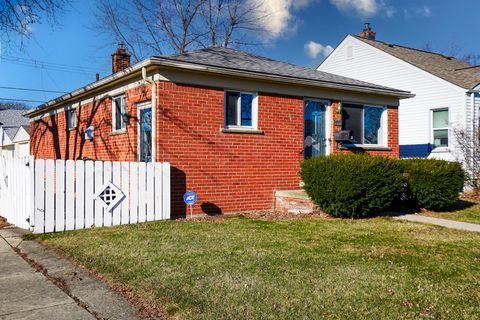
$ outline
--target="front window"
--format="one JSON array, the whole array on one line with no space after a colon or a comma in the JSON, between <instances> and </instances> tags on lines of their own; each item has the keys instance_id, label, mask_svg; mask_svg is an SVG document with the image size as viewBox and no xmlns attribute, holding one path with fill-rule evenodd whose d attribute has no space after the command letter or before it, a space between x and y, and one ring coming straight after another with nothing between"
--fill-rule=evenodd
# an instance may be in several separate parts
<instances>
[{"instance_id":1,"label":"front window","mask_svg":"<svg viewBox=\"0 0 480 320\"><path fill-rule=\"evenodd\" d=\"M351 130L351 141L355 144L378 145L385 145L386 128L385 113L386 109L385 107L350 104L343 104L342 109L342 130Z\"/></svg>"},{"instance_id":2,"label":"front window","mask_svg":"<svg viewBox=\"0 0 480 320\"><path fill-rule=\"evenodd\" d=\"M432 127L433 145L436 147L448 147L448 109L442 110L432 110Z\"/></svg>"},{"instance_id":3,"label":"front window","mask_svg":"<svg viewBox=\"0 0 480 320\"><path fill-rule=\"evenodd\" d=\"M77 122L75 110L73 109L71 109L66 111L66 115L67 129L72 129L76 127L77 126Z\"/></svg>"},{"instance_id":4,"label":"front window","mask_svg":"<svg viewBox=\"0 0 480 320\"><path fill-rule=\"evenodd\" d=\"M256 128L256 95L252 93L235 92L231 91L227 91L225 94L225 110L226 128Z\"/></svg>"},{"instance_id":5,"label":"front window","mask_svg":"<svg viewBox=\"0 0 480 320\"><path fill-rule=\"evenodd\" d=\"M125 96L118 96L120 97L113 98L112 101L112 129L113 131L117 131L122 130L126 128L126 100Z\"/></svg>"}]
</instances>

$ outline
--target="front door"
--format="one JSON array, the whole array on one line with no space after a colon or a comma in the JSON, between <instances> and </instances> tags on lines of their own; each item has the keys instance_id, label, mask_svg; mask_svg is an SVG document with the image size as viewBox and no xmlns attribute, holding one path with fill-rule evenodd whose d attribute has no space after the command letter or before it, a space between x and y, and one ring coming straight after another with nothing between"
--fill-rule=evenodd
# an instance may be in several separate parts
<instances>
[{"instance_id":1,"label":"front door","mask_svg":"<svg viewBox=\"0 0 480 320\"><path fill-rule=\"evenodd\" d=\"M307 100L305 101L304 120L304 157L307 159L314 156L325 155L327 150L326 127L325 115L326 113L326 107L324 103L317 101Z\"/></svg>"},{"instance_id":2,"label":"front door","mask_svg":"<svg viewBox=\"0 0 480 320\"><path fill-rule=\"evenodd\" d=\"M139 125L140 123L139 150L139 161L146 162L151 162L152 156L152 111L151 107L147 107L140 110L140 118Z\"/></svg>"}]
</instances>

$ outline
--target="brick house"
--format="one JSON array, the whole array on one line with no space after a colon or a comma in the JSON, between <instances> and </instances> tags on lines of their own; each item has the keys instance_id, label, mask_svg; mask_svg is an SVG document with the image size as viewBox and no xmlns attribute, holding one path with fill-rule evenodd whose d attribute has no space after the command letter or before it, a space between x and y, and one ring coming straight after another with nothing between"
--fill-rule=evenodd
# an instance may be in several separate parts
<instances>
[{"instance_id":1,"label":"brick house","mask_svg":"<svg viewBox=\"0 0 480 320\"><path fill-rule=\"evenodd\" d=\"M53 159L82 159L124 161L159 161L171 163L172 195L172 216L184 216L185 212L182 196L186 190L195 190L199 197L194 213L213 214L272 208L274 190L299 189L299 165L302 160L312 156L342 152L361 152L398 157L398 109L399 99L410 97L410 93L269 59L230 49L220 48L205 49L179 55L152 57L130 66L130 58L124 48L119 48L112 56L112 75L48 102L28 112L31 122L31 152L36 158ZM334 133L343 129L352 131L352 143L337 144L334 140Z\"/></svg>"}]
</instances>

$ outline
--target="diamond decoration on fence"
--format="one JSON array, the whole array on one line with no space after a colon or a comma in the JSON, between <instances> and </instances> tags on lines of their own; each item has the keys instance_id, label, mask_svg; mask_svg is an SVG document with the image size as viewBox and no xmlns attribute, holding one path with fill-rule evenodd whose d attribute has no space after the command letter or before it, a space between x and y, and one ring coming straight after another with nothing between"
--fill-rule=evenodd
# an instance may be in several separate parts
<instances>
[{"instance_id":1,"label":"diamond decoration on fence","mask_svg":"<svg viewBox=\"0 0 480 320\"><path fill-rule=\"evenodd\" d=\"M108 182L102 186L94 195L94 199L99 201L105 208L109 213L125 198L125 194L116 186L112 182Z\"/></svg>"}]
</instances>

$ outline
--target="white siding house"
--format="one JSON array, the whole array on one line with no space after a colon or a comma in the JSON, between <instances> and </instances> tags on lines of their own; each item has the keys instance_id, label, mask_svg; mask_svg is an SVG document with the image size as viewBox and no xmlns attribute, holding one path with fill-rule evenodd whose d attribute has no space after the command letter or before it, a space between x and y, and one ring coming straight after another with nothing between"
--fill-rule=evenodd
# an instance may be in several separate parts
<instances>
[{"instance_id":1,"label":"white siding house","mask_svg":"<svg viewBox=\"0 0 480 320\"><path fill-rule=\"evenodd\" d=\"M0 109L0 156L19 157L30 156L30 144L29 121L22 114L26 110L8 109Z\"/></svg>"},{"instance_id":2,"label":"white siding house","mask_svg":"<svg viewBox=\"0 0 480 320\"><path fill-rule=\"evenodd\" d=\"M400 157L432 157L449 160L461 159L455 137L454 130L465 130L471 133L476 131L480 104L479 91L477 86L480 82L480 68L468 64L453 58L430 52L405 47L374 40L375 33L373 37L367 38L349 35L341 43L322 63L318 68L319 70L374 83L411 92L416 97L408 99L401 100L399 108L399 133Z\"/></svg>"}]
</instances>

